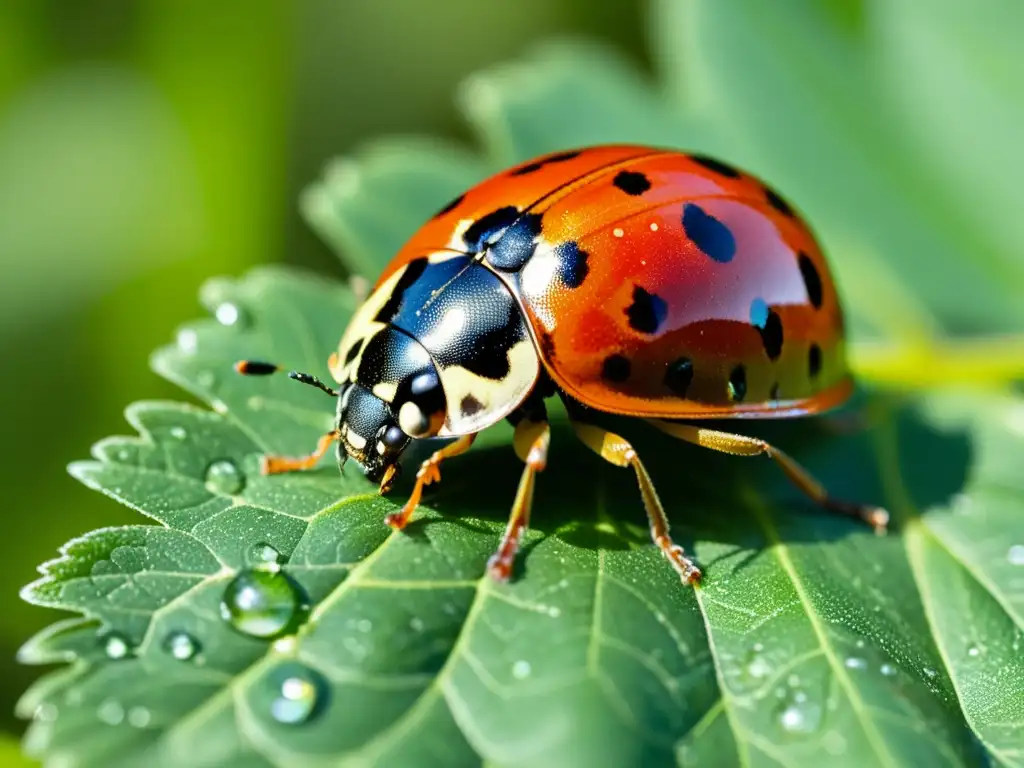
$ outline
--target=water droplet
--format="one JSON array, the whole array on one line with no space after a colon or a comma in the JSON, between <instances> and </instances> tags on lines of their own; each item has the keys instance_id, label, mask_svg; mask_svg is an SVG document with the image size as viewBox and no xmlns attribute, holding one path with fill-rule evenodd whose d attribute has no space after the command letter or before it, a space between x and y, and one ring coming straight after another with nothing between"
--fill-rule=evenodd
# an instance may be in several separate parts
<instances>
[{"instance_id":1,"label":"water droplet","mask_svg":"<svg viewBox=\"0 0 1024 768\"><path fill-rule=\"evenodd\" d=\"M1020 544L1017 544L1010 547L1007 554L1007 558L1010 564L1017 566L1024 566L1024 545Z\"/></svg>"},{"instance_id":2,"label":"water droplet","mask_svg":"<svg viewBox=\"0 0 1024 768\"><path fill-rule=\"evenodd\" d=\"M293 635L289 635L275 640L273 644L273 649L278 653L282 655L294 655L298 648L297 636Z\"/></svg>"},{"instance_id":3,"label":"water droplet","mask_svg":"<svg viewBox=\"0 0 1024 768\"><path fill-rule=\"evenodd\" d=\"M216 318L222 325L231 326L237 326L241 327L247 325L248 318L245 312L238 306L230 302L223 302L217 306L214 313Z\"/></svg>"},{"instance_id":4,"label":"water droplet","mask_svg":"<svg viewBox=\"0 0 1024 768\"><path fill-rule=\"evenodd\" d=\"M323 686L317 675L304 668L296 667L289 669L288 675L282 679L276 696L271 704L271 715L277 721L284 724L300 724L308 721L315 711L322 698Z\"/></svg>"},{"instance_id":5,"label":"water droplet","mask_svg":"<svg viewBox=\"0 0 1024 768\"><path fill-rule=\"evenodd\" d=\"M558 618L561 614L561 609L556 606L549 606L547 609L547 615L553 618Z\"/></svg>"},{"instance_id":6,"label":"water droplet","mask_svg":"<svg viewBox=\"0 0 1024 768\"><path fill-rule=\"evenodd\" d=\"M805 693L799 692L791 700L785 703L779 711L778 719L780 725L787 733L798 734L806 734L813 733L820 725L822 718L822 710L819 705L809 700Z\"/></svg>"},{"instance_id":7,"label":"water droplet","mask_svg":"<svg viewBox=\"0 0 1024 768\"><path fill-rule=\"evenodd\" d=\"M100 704L97 710L97 716L103 722L110 725L118 725L123 721L125 714L123 706L115 700L111 699L107 699Z\"/></svg>"},{"instance_id":8,"label":"water droplet","mask_svg":"<svg viewBox=\"0 0 1024 768\"><path fill-rule=\"evenodd\" d=\"M247 562L254 567L274 571L279 570L281 563L281 555L279 551L271 545L264 542L253 544L249 549L247 555Z\"/></svg>"},{"instance_id":9,"label":"water droplet","mask_svg":"<svg viewBox=\"0 0 1024 768\"><path fill-rule=\"evenodd\" d=\"M517 679L525 679L531 674L532 668L529 662L525 660L518 660L513 664L511 672L513 677Z\"/></svg>"},{"instance_id":10,"label":"water droplet","mask_svg":"<svg viewBox=\"0 0 1024 768\"><path fill-rule=\"evenodd\" d=\"M564 589L568 587L568 580L564 578L559 581L558 586L559 588Z\"/></svg>"},{"instance_id":11,"label":"water droplet","mask_svg":"<svg viewBox=\"0 0 1024 768\"><path fill-rule=\"evenodd\" d=\"M419 617L414 617L409 621L409 625L412 630L416 632L422 632L424 628L424 622Z\"/></svg>"},{"instance_id":12,"label":"water droplet","mask_svg":"<svg viewBox=\"0 0 1024 768\"><path fill-rule=\"evenodd\" d=\"M865 647L865 643L864 639L858 639L855 644L855 646L859 649L861 649Z\"/></svg>"},{"instance_id":13,"label":"water droplet","mask_svg":"<svg viewBox=\"0 0 1024 768\"><path fill-rule=\"evenodd\" d=\"M145 728L151 721L152 718L150 710L142 706L131 707L127 714L128 723L132 726L138 728Z\"/></svg>"},{"instance_id":14,"label":"water droplet","mask_svg":"<svg viewBox=\"0 0 1024 768\"><path fill-rule=\"evenodd\" d=\"M216 377L212 371L205 370L198 373L196 379L198 384L205 389L211 389L216 383Z\"/></svg>"},{"instance_id":15,"label":"water droplet","mask_svg":"<svg viewBox=\"0 0 1024 768\"><path fill-rule=\"evenodd\" d=\"M187 436L187 431L183 427L175 426L170 429L170 435L176 439L180 440L184 440Z\"/></svg>"},{"instance_id":16,"label":"water droplet","mask_svg":"<svg viewBox=\"0 0 1024 768\"><path fill-rule=\"evenodd\" d=\"M934 678L937 673L935 669L927 667L923 669L923 673L929 678Z\"/></svg>"},{"instance_id":17,"label":"water droplet","mask_svg":"<svg viewBox=\"0 0 1024 768\"><path fill-rule=\"evenodd\" d=\"M199 643L191 636L187 633L182 631L171 632L165 641L165 648L169 654L176 659L184 661L193 658L199 649Z\"/></svg>"},{"instance_id":18,"label":"water droplet","mask_svg":"<svg viewBox=\"0 0 1024 768\"><path fill-rule=\"evenodd\" d=\"M768 676L772 670L771 664L761 654L763 647L762 643L757 643L753 646L747 661L746 668L747 673L752 677L756 679L761 679Z\"/></svg>"},{"instance_id":19,"label":"water droplet","mask_svg":"<svg viewBox=\"0 0 1024 768\"><path fill-rule=\"evenodd\" d=\"M243 489L245 484L245 477L236 465L231 460L221 459L210 464L205 473L205 486L209 492L230 495L235 495Z\"/></svg>"},{"instance_id":20,"label":"water droplet","mask_svg":"<svg viewBox=\"0 0 1024 768\"><path fill-rule=\"evenodd\" d=\"M121 635L115 632L111 632L105 636L103 643L104 651L108 658L116 660L122 659L128 656L130 649L128 641Z\"/></svg>"},{"instance_id":21,"label":"water droplet","mask_svg":"<svg viewBox=\"0 0 1024 768\"><path fill-rule=\"evenodd\" d=\"M197 335L195 331L191 329L183 329L177 333L177 347L183 352L189 354L195 353L197 346Z\"/></svg>"},{"instance_id":22,"label":"water droplet","mask_svg":"<svg viewBox=\"0 0 1024 768\"><path fill-rule=\"evenodd\" d=\"M896 674L896 668L891 664L887 663L883 663L880 668L881 673L885 676L890 677Z\"/></svg>"},{"instance_id":23,"label":"water droplet","mask_svg":"<svg viewBox=\"0 0 1024 768\"><path fill-rule=\"evenodd\" d=\"M116 456L118 460L122 462L126 461L130 458L130 454L128 450L124 449L117 450Z\"/></svg>"},{"instance_id":24,"label":"water droplet","mask_svg":"<svg viewBox=\"0 0 1024 768\"><path fill-rule=\"evenodd\" d=\"M978 657L981 652L979 646L973 645L969 647L967 652L970 657Z\"/></svg>"},{"instance_id":25,"label":"water droplet","mask_svg":"<svg viewBox=\"0 0 1024 768\"><path fill-rule=\"evenodd\" d=\"M857 657L847 657L844 662L845 667L852 669L863 669L867 668L867 663L865 659Z\"/></svg>"},{"instance_id":26,"label":"water droplet","mask_svg":"<svg viewBox=\"0 0 1024 768\"><path fill-rule=\"evenodd\" d=\"M304 607L298 586L284 573L258 569L249 569L240 572L226 587L220 607L222 617L241 633L260 638L273 638L285 632L298 618Z\"/></svg>"}]
</instances>

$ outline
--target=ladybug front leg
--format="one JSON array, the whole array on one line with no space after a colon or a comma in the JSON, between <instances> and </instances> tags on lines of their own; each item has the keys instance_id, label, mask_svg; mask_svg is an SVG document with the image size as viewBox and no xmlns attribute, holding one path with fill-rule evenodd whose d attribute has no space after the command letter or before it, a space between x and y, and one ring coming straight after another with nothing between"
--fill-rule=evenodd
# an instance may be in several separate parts
<instances>
[{"instance_id":1,"label":"ladybug front leg","mask_svg":"<svg viewBox=\"0 0 1024 768\"><path fill-rule=\"evenodd\" d=\"M635 472L649 520L651 536L654 542L670 562L684 583L692 584L701 580L701 570L686 556L682 547L674 543L669 534L669 523L663 507L647 472L633 447L623 438L602 428L573 419L571 423L579 439L588 447L607 461L621 467L631 466Z\"/></svg>"},{"instance_id":2,"label":"ladybug front leg","mask_svg":"<svg viewBox=\"0 0 1024 768\"><path fill-rule=\"evenodd\" d=\"M516 424L513 443L516 453L525 464L506 529L498 548L488 562L488 572L496 581L505 582L510 577L516 554L523 536L528 527L532 505L535 475L545 468L550 440L550 428L547 420L535 421L525 418Z\"/></svg>"},{"instance_id":3,"label":"ladybug front leg","mask_svg":"<svg viewBox=\"0 0 1024 768\"><path fill-rule=\"evenodd\" d=\"M266 455L261 458L261 473L265 475L278 474L293 471L307 470L314 468L319 460L326 454L332 443L340 437L340 432L332 431L321 437L315 450L307 456L299 458L294 458L272 455Z\"/></svg>"},{"instance_id":4,"label":"ladybug front leg","mask_svg":"<svg viewBox=\"0 0 1024 768\"><path fill-rule=\"evenodd\" d=\"M424 487L440 480L439 466L443 460L463 453L469 450L476 437L476 433L463 436L436 451L422 463L417 473L414 487L405 504L399 512L390 514L385 517L385 523L396 530L400 530L407 525L420 501Z\"/></svg>"},{"instance_id":5,"label":"ladybug front leg","mask_svg":"<svg viewBox=\"0 0 1024 768\"><path fill-rule=\"evenodd\" d=\"M889 520L889 513L884 509L876 506L857 504L832 498L824 487L805 469L787 454L760 439L672 422L650 419L650 423L660 430L682 440L721 452L745 456L765 455L774 460L796 486L819 505L831 511L862 520L874 528L877 533L884 533Z\"/></svg>"}]
</instances>

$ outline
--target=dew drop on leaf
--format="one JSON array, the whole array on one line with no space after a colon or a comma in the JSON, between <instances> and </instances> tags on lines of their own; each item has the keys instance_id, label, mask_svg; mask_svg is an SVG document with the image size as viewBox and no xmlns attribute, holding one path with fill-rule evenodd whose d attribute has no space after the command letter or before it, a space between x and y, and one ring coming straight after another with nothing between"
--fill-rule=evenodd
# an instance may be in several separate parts
<instances>
[{"instance_id":1,"label":"dew drop on leaf","mask_svg":"<svg viewBox=\"0 0 1024 768\"><path fill-rule=\"evenodd\" d=\"M276 696L271 703L271 716L278 722L285 724L300 724L310 719L322 697L322 685L316 676L307 670L297 668L291 670L288 676L282 680Z\"/></svg>"},{"instance_id":2,"label":"dew drop on leaf","mask_svg":"<svg viewBox=\"0 0 1024 768\"><path fill-rule=\"evenodd\" d=\"M896 668L891 664L887 663L883 663L880 668L880 670L883 676L892 677L896 672Z\"/></svg>"},{"instance_id":3,"label":"dew drop on leaf","mask_svg":"<svg viewBox=\"0 0 1024 768\"><path fill-rule=\"evenodd\" d=\"M421 619L417 617L413 617L409 622L410 629L416 632L422 632L424 628L424 623Z\"/></svg>"},{"instance_id":4,"label":"dew drop on leaf","mask_svg":"<svg viewBox=\"0 0 1024 768\"><path fill-rule=\"evenodd\" d=\"M1024 545L1020 544L1017 544L1010 547L1007 554L1007 559L1010 564L1017 566L1024 566Z\"/></svg>"},{"instance_id":5,"label":"dew drop on leaf","mask_svg":"<svg viewBox=\"0 0 1024 768\"><path fill-rule=\"evenodd\" d=\"M170 429L170 435L176 439L183 440L187 437L187 433L185 429L179 426L175 426Z\"/></svg>"},{"instance_id":6,"label":"dew drop on leaf","mask_svg":"<svg viewBox=\"0 0 1024 768\"><path fill-rule=\"evenodd\" d=\"M226 326L244 327L248 325L248 317L246 312L236 304L229 302L223 302L216 307L214 314L219 323Z\"/></svg>"},{"instance_id":7,"label":"dew drop on leaf","mask_svg":"<svg viewBox=\"0 0 1024 768\"><path fill-rule=\"evenodd\" d=\"M772 671L771 664L762 656L763 646L761 643L756 643L753 647L748 657L745 669L748 675L755 679L761 679L767 677Z\"/></svg>"},{"instance_id":8,"label":"dew drop on leaf","mask_svg":"<svg viewBox=\"0 0 1024 768\"><path fill-rule=\"evenodd\" d=\"M980 655L980 649L977 645L973 645L969 647L967 652L970 657L976 657Z\"/></svg>"},{"instance_id":9,"label":"dew drop on leaf","mask_svg":"<svg viewBox=\"0 0 1024 768\"><path fill-rule=\"evenodd\" d=\"M178 631L170 633L165 642L165 647L168 653L176 659L184 661L193 658L199 649L199 644L192 636L185 632Z\"/></svg>"},{"instance_id":10,"label":"dew drop on leaf","mask_svg":"<svg viewBox=\"0 0 1024 768\"><path fill-rule=\"evenodd\" d=\"M865 659L857 657L849 657L844 660L844 666L850 669L864 669L867 667L867 663Z\"/></svg>"},{"instance_id":11,"label":"dew drop on leaf","mask_svg":"<svg viewBox=\"0 0 1024 768\"><path fill-rule=\"evenodd\" d=\"M216 378L213 372L208 370L205 370L198 373L196 379L198 384L205 389L211 389L216 383Z\"/></svg>"},{"instance_id":12,"label":"dew drop on leaf","mask_svg":"<svg viewBox=\"0 0 1024 768\"><path fill-rule=\"evenodd\" d=\"M261 568L272 571L276 570L280 567L281 561L281 555L279 551L271 545L264 542L254 544L250 547L247 556L248 563L254 567Z\"/></svg>"},{"instance_id":13,"label":"dew drop on leaf","mask_svg":"<svg viewBox=\"0 0 1024 768\"><path fill-rule=\"evenodd\" d=\"M233 461L221 459L210 464L205 473L205 487L212 493L231 495L238 494L245 486L245 477Z\"/></svg>"},{"instance_id":14,"label":"dew drop on leaf","mask_svg":"<svg viewBox=\"0 0 1024 768\"><path fill-rule=\"evenodd\" d=\"M139 706L130 708L127 714L127 720L130 725L137 728L145 728L151 722L152 716L150 710L144 707Z\"/></svg>"},{"instance_id":15,"label":"dew drop on leaf","mask_svg":"<svg viewBox=\"0 0 1024 768\"><path fill-rule=\"evenodd\" d=\"M195 331L190 329L184 329L177 334L177 346L183 353L191 354L195 353L197 348L197 335Z\"/></svg>"},{"instance_id":16,"label":"dew drop on leaf","mask_svg":"<svg viewBox=\"0 0 1024 768\"><path fill-rule=\"evenodd\" d=\"M513 677L517 679L525 679L531 674L532 668L529 662L525 660L518 660L513 664L511 672Z\"/></svg>"},{"instance_id":17,"label":"dew drop on leaf","mask_svg":"<svg viewBox=\"0 0 1024 768\"><path fill-rule=\"evenodd\" d=\"M220 607L222 617L241 633L260 638L273 638L283 633L295 622L304 606L299 588L285 573L259 569L247 569L239 573L226 587Z\"/></svg>"},{"instance_id":18,"label":"dew drop on leaf","mask_svg":"<svg viewBox=\"0 0 1024 768\"><path fill-rule=\"evenodd\" d=\"M107 657L111 659L118 660L127 657L130 650L129 642L121 635L117 633L111 633L106 635L103 643L104 651Z\"/></svg>"},{"instance_id":19,"label":"dew drop on leaf","mask_svg":"<svg viewBox=\"0 0 1024 768\"><path fill-rule=\"evenodd\" d=\"M97 717L103 722L109 725L118 725L124 720L125 714L123 706L115 700L111 699L107 699L100 704L97 710Z\"/></svg>"},{"instance_id":20,"label":"dew drop on leaf","mask_svg":"<svg viewBox=\"0 0 1024 768\"><path fill-rule=\"evenodd\" d=\"M937 674L935 670L931 668L924 668L923 671L925 675L929 678L934 678Z\"/></svg>"},{"instance_id":21,"label":"dew drop on leaf","mask_svg":"<svg viewBox=\"0 0 1024 768\"><path fill-rule=\"evenodd\" d=\"M778 721L784 732L795 734L806 734L813 733L820 726L822 718L822 707L810 700L804 692L798 691L779 708Z\"/></svg>"}]
</instances>

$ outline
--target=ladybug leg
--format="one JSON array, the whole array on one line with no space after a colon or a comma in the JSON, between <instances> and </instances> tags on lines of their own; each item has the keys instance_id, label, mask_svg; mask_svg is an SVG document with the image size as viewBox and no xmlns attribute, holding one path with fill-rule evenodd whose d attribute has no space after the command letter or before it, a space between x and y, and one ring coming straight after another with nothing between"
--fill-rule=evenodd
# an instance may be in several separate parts
<instances>
[{"instance_id":1,"label":"ladybug leg","mask_svg":"<svg viewBox=\"0 0 1024 768\"><path fill-rule=\"evenodd\" d=\"M291 471L306 470L314 468L319 460L325 455L332 443L339 438L340 432L332 431L321 437L315 450L307 456L299 458L292 458L270 455L263 456L261 460L261 473L265 475L277 474Z\"/></svg>"},{"instance_id":2,"label":"ladybug leg","mask_svg":"<svg viewBox=\"0 0 1024 768\"><path fill-rule=\"evenodd\" d=\"M517 455L525 464L506 529L498 548L488 561L488 572L496 581L503 582L509 579L517 552L523 535L528 527L533 497L535 474L545 468L550 440L550 427L546 420L538 421L523 419L516 424L513 444Z\"/></svg>"},{"instance_id":3,"label":"ladybug leg","mask_svg":"<svg viewBox=\"0 0 1024 768\"><path fill-rule=\"evenodd\" d=\"M476 434L469 434L461 437L451 443L436 451L422 463L416 475L416 481L413 489L405 504L399 512L390 514L385 517L385 524L399 531L407 525L420 501L424 487L440 480L439 466L443 460L464 453L469 449L476 438Z\"/></svg>"},{"instance_id":4,"label":"ladybug leg","mask_svg":"<svg viewBox=\"0 0 1024 768\"><path fill-rule=\"evenodd\" d=\"M656 428L679 439L717 451L744 456L765 455L774 460L794 484L809 497L824 508L843 515L858 518L873 527L877 533L884 533L889 520L889 514L885 509L873 506L857 504L832 498L824 487L804 468L784 452L760 439L712 430L679 423L649 420Z\"/></svg>"},{"instance_id":5,"label":"ladybug leg","mask_svg":"<svg viewBox=\"0 0 1024 768\"><path fill-rule=\"evenodd\" d=\"M632 467L636 475L649 520L651 536L654 542L676 570L684 583L693 584L701 580L701 571L685 554L683 548L673 542L669 534L669 522L651 479L633 447L622 437L593 425L572 420L572 425L577 435L584 444L607 461L621 467Z\"/></svg>"}]
</instances>

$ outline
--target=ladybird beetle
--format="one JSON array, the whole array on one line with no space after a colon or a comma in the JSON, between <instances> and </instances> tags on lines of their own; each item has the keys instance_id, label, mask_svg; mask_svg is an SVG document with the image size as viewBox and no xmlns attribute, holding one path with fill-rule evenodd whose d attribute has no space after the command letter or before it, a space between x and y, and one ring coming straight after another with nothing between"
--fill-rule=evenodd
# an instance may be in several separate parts
<instances>
[{"instance_id":1,"label":"ladybird beetle","mask_svg":"<svg viewBox=\"0 0 1024 768\"><path fill-rule=\"evenodd\" d=\"M439 481L441 461L467 451L480 431L507 418L514 426L514 449L525 465L505 533L487 568L494 578L506 581L529 519L535 474L545 467L550 440L544 400L559 395L580 440L607 462L635 470L654 542L687 584L700 580L700 570L670 538L666 514L642 462L628 441L595 425L595 412L635 416L676 438L730 454L771 457L804 494L828 509L863 520L881 533L889 520L885 509L836 500L792 458L763 440L702 428L680 420L793 417L825 411L847 400L854 386L845 362L843 312L827 265L810 227L777 192L753 176L712 157L644 146L612 145L548 154L493 176L453 200L422 226L394 257L352 319L328 365L339 389L333 390L306 373L288 375L338 397L336 426L306 458L265 457L265 473L309 469L337 442L339 467L351 456L385 494L395 480L398 459L413 439L454 438L422 462L404 508L385 519L396 530L407 525L426 485ZM245 361L235 364L238 372L261 375L279 370L274 364Z\"/></svg>"}]
</instances>

